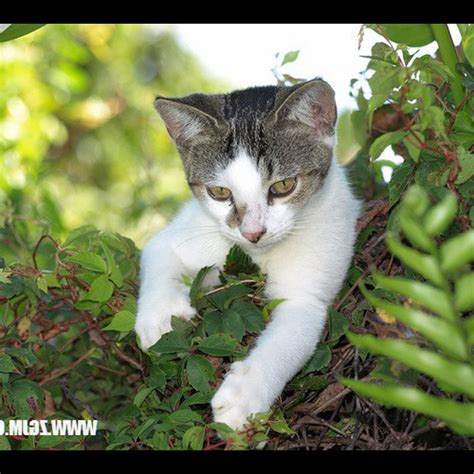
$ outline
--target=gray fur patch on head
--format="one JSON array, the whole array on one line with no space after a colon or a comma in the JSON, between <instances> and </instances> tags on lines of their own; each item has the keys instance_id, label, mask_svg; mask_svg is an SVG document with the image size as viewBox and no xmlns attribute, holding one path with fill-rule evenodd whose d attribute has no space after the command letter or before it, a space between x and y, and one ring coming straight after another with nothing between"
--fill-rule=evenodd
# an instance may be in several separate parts
<instances>
[{"instance_id":1,"label":"gray fur patch on head","mask_svg":"<svg viewBox=\"0 0 474 474\"><path fill-rule=\"evenodd\" d=\"M188 181L197 197L204 198L197 188L212 182L216 175L233 160L242 147L256 163L264 181L272 181L298 176L302 185L292 199L295 203L304 201L302 194L312 194L320 188L328 171L332 158L332 147L328 138L333 136L337 116L333 89L322 79L316 79L292 86L272 86L256 87L224 94L207 95L195 94L180 98L157 97L154 105L164 120L181 156ZM234 218L236 223L240 217L236 211Z\"/></svg>"}]
</instances>

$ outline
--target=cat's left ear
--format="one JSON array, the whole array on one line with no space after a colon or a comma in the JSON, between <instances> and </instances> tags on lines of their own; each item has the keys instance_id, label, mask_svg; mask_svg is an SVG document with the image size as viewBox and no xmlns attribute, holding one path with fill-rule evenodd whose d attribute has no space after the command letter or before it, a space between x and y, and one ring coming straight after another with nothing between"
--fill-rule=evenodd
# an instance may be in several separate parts
<instances>
[{"instance_id":1,"label":"cat's left ear","mask_svg":"<svg viewBox=\"0 0 474 474\"><path fill-rule=\"evenodd\" d=\"M192 140L205 139L211 133L220 128L220 123L217 110L218 102L218 96L209 96L202 94L194 94L189 96L178 98L156 97L154 104L156 109L164 121L171 137L177 145L184 145Z\"/></svg>"},{"instance_id":2,"label":"cat's left ear","mask_svg":"<svg viewBox=\"0 0 474 474\"><path fill-rule=\"evenodd\" d=\"M302 124L312 128L316 136L323 138L334 135L335 126L337 118L337 110L335 100L335 92L329 84L321 79L318 78L313 80L287 88L283 90L275 108L268 120L269 124L295 125Z\"/></svg>"}]
</instances>

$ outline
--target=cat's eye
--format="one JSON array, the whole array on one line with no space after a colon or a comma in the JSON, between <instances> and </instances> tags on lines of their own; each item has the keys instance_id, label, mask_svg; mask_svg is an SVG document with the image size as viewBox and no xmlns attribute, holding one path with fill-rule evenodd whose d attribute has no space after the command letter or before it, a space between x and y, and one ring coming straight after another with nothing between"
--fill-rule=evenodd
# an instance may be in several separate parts
<instances>
[{"instance_id":1,"label":"cat's eye","mask_svg":"<svg viewBox=\"0 0 474 474\"><path fill-rule=\"evenodd\" d=\"M277 197L283 197L289 195L295 189L296 185L296 178L288 178L283 180L276 182L270 186L269 190L271 195Z\"/></svg>"},{"instance_id":2,"label":"cat's eye","mask_svg":"<svg viewBox=\"0 0 474 474\"><path fill-rule=\"evenodd\" d=\"M214 186L210 187L207 187L207 191L208 193L213 199L218 200L224 201L229 199L232 195L231 191L227 188L219 186Z\"/></svg>"}]
</instances>

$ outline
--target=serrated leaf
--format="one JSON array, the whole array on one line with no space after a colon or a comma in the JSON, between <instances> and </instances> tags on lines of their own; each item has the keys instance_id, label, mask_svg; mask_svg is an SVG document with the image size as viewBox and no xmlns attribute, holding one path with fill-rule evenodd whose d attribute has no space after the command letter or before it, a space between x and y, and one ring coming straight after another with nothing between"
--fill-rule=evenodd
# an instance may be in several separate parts
<instances>
[{"instance_id":1,"label":"serrated leaf","mask_svg":"<svg viewBox=\"0 0 474 474\"><path fill-rule=\"evenodd\" d=\"M123 277L120 269L116 262L113 254L107 245L101 240L100 243L105 255L108 269L108 273L111 281L119 288L123 287Z\"/></svg>"},{"instance_id":2,"label":"serrated leaf","mask_svg":"<svg viewBox=\"0 0 474 474\"><path fill-rule=\"evenodd\" d=\"M114 289L113 283L108 280L107 276L102 275L95 279L91 286L89 291L81 298L81 302L86 300L91 301L95 301L101 303L108 301L112 296Z\"/></svg>"},{"instance_id":3,"label":"serrated leaf","mask_svg":"<svg viewBox=\"0 0 474 474\"><path fill-rule=\"evenodd\" d=\"M304 370L304 374L312 372L319 371L329 366L331 359L331 351L328 345L324 343L320 343L317 348L313 356L310 361L307 365Z\"/></svg>"},{"instance_id":4,"label":"serrated leaf","mask_svg":"<svg viewBox=\"0 0 474 474\"><path fill-rule=\"evenodd\" d=\"M190 385L198 391L205 392L209 390L209 381L213 379L214 375L214 369L211 363L204 357L200 355L196 355L192 354L188 359L186 365L186 370L188 377Z\"/></svg>"},{"instance_id":5,"label":"serrated leaf","mask_svg":"<svg viewBox=\"0 0 474 474\"><path fill-rule=\"evenodd\" d=\"M247 332L251 332L258 333L263 330L265 326L265 322L262 314L256 305L252 303L245 301L236 301L231 304L231 309L237 312L241 317Z\"/></svg>"},{"instance_id":6,"label":"serrated leaf","mask_svg":"<svg viewBox=\"0 0 474 474\"><path fill-rule=\"evenodd\" d=\"M350 324L347 318L342 314L330 307L328 311L329 315L329 338L328 338L330 342L337 341L341 336L345 334Z\"/></svg>"},{"instance_id":7,"label":"serrated leaf","mask_svg":"<svg viewBox=\"0 0 474 474\"><path fill-rule=\"evenodd\" d=\"M170 418L173 422L177 424L184 424L198 422L202 422L202 418L200 414L190 409L180 409L175 412L170 414Z\"/></svg>"},{"instance_id":8,"label":"serrated leaf","mask_svg":"<svg viewBox=\"0 0 474 474\"><path fill-rule=\"evenodd\" d=\"M244 336L245 330L244 324L239 314L235 311L231 309L225 309L223 312L223 318L222 322L223 328L223 332L232 336L238 341L240 342Z\"/></svg>"},{"instance_id":9,"label":"serrated leaf","mask_svg":"<svg viewBox=\"0 0 474 474\"><path fill-rule=\"evenodd\" d=\"M96 272L107 273L107 265L105 261L98 255L94 253L90 252L81 252L74 256L68 257L64 260L79 264L82 268Z\"/></svg>"},{"instance_id":10,"label":"serrated leaf","mask_svg":"<svg viewBox=\"0 0 474 474\"><path fill-rule=\"evenodd\" d=\"M163 335L158 342L153 345L150 349L150 351L154 351L163 354L173 354L186 351L190 348L190 343L179 333L173 331Z\"/></svg>"},{"instance_id":11,"label":"serrated leaf","mask_svg":"<svg viewBox=\"0 0 474 474\"><path fill-rule=\"evenodd\" d=\"M221 312L216 310L216 311L207 312L203 318L204 324L204 328L207 334L210 335L223 332L223 317Z\"/></svg>"},{"instance_id":12,"label":"serrated leaf","mask_svg":"<svg viewBox=\"0 0 474 474\"><path fill-rule=\"evenodd\" d=\"M203 282L205 278L214 268L214 266L210 266L201 268L194 279L190 289L190 293L191 305L195 306L196 301L200 296L200 292L202 288Z\"/></svg>"},{"instance_id":13,"label":"serrated leaf","mask_svg":"<svg viewBox=\"0 0 474 474\"><path fill-rule=\"evenodd\" d=\"M17 370L10 356L8 355L0 355L0 372L5 373L12 373L17 372Z\"/></svg>"},{"instance_id":14,"label":"serrated leaf","mask_svg":"<svg viewBox=\"0 0 474 474\"><path fill-rule=\"evenodd\" d=\"M146 379L147 385L154 389L158 390L162 393L164 393L166 385L166 375L164 371L160 368L155 365L150 368L150 375Z\"/></svg>"},{"instance_id":15,"label":"serrated leaf","mask_svg":"<svg viewBox=\"0 0 474 474\"><path fill-rule=\"evenodd\" d=\"M62 247L66 247L70 245L77 240L87 236L89 236L94 233L97 233L97 229L94 226L90 225L86 225L75 229L71 231L68 237L62 245Z\"/></svg>"},{"instance_id":16,"label":"serrated leaf","mask_svg":"<svg viewBox=\"0 0 474 474\"><path fill-rule=\"evenodd\" d=\"M200 351L212 356L229 356L233 354L237 346L238 342L235 338L227 334L215 334L204 339L199 343L197 347Z\"/></svg>"}]
</instances>

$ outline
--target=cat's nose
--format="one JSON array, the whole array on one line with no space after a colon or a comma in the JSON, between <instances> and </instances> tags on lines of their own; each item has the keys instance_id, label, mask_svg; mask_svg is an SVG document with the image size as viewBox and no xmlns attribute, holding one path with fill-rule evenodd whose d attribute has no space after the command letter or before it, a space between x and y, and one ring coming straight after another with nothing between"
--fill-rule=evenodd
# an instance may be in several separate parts
<instances>
[{"instance_id":1,"label":"cat's nose","mask_svg":"<svg viewBox=\"0 0 474 474\"><path fill-rule=\"evenodd\" d=\"M260 231L254 232L241 231L242 235L248 240L253 243L257 243L260 239L266 232L266 228L262 228Z\"/></svg>"}]
</instances>

